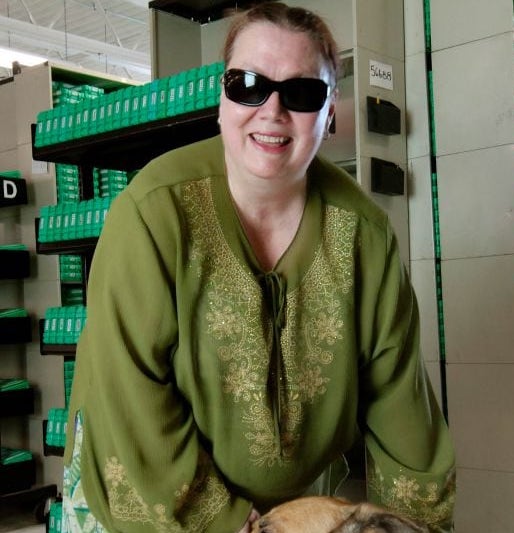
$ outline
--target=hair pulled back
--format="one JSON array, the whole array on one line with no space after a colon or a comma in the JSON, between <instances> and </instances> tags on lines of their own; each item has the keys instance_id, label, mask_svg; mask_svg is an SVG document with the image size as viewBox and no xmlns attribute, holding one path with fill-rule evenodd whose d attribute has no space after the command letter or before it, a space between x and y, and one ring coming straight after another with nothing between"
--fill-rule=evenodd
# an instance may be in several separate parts
<instances>
[{"instance_id":1,"label":"hair pulled back","mask_svg":"<svg viewBox=\"0 0 514 533\"><path fill-rule=\"evenodd\" d=\"M261 22L268 22L290 31L305 32L317 46L330 71L331 84L335 85L339 72L338 48L334 38L328 26L320 16L308 10L298 7L291 7L281 2L268 1L259 4L247 10L235 13L228 30L223 49L223 57L225 64L229 63L233 54L235 40L240 33L251 24Z\"/></svg>"}]
</instances>

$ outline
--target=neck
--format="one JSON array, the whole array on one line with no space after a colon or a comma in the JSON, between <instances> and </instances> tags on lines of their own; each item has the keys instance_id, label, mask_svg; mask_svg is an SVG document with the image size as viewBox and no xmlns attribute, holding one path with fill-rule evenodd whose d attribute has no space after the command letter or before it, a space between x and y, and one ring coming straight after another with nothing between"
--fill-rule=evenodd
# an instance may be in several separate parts
<instances>
[{"instance_id":1,"label":"neck","mask_svg":"<svg viewBox=\"0 0 514 533\"><path fill-rule=\"evenodd\" d=\"M228 181L230 191L240 216L258 219L263 216L275 218L288 211L297 209L300 204L302 209L305 201L307 180L305 176L292 180L275 181L262 179L263 180L246 180L238 178L234 180L229 174Z\"/></svg>"},{"instance_id":2,"label":"neck","mask_svg":"<svg viewBox=\"0 0 514 533\"><path fill-rule=\"evenodd\" d=\"M231 182L229 177L229 185L240 220L249 241L262 267L266 270L272 270L294 239L302 218L306 199L306 177L300 180L284 183L259 183L250 188L247 183Z\"/></svg>"}]
</instances>

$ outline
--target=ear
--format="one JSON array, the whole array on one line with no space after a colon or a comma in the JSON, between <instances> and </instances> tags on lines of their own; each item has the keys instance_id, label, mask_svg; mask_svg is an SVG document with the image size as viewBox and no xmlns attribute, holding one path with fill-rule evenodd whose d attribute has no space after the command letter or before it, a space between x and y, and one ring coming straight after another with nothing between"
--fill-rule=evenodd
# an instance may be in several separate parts
<instances>
[{"instance_id":1,"label":"ear","mask_svg":"<svg viewBox=\"0 0 514 533\"><path fill-rule=\"evenodd\" d=\"M332 530L330 533L358 533L364 531L372 531L375 533L429 533L427 529L399 516L387 513L375 514L365 519L360 518L355 514Z\"/></svg>"},{"instance_id":2,"label":"ear","mask_svg":"<svg viewBox=\"0 0 514 533\"><path fill-rule=\"evenodd\" d=\"M387 513L381 515L377 515L371 518L369 525L378 528L379 532L383 527L385 533L428 533L427 529L399 516Z\"/></svg>"},{"instance_id":3,"label":"ear","mask_svg":"<svg viewBox=\"0 0 514 533\"><path fill-rule=\"evenodd\" d=\"M330 103L324 131L327 137L331 133L335 133L335 114L336 108L335 101L336 103L337 94L333 93L330 97Z\"/></svg>"}]
</instances>

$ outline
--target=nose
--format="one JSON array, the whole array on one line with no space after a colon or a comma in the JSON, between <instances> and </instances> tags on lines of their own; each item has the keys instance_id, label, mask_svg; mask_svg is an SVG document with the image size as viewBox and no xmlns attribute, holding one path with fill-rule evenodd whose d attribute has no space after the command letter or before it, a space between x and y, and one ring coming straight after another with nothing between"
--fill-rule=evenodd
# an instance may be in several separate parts
<instances>
[{"instance_id":1,"label":"nose","mask_svg":"<svg viewBox=\"0 0 514 533\"><path fill-rule=\"evenodd\" d=\"M285 107L282 105L278 91L273 91L269 96L267 100L259 108L266 114L276 117L283 115L287 111Z\"/></svg>"}]
</instances>

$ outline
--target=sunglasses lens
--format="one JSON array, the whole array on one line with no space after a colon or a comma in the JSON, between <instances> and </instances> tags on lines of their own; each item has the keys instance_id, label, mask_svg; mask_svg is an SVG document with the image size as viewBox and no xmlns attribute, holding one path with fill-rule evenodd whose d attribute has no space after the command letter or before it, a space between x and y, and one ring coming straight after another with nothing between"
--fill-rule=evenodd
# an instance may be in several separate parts
<instances>
[{"instance_id":1,"label":"sunglasses lens","mask_svg":"<svg viewBox=\"0 0 514 533\"><path fill-rule=\"evenodd\" d=\"M284 81L280 94L282 103L285 107L293 111L306 112L312 112L319 111L323 106L326 100L328 92L328 87L326 83L319 79L307 78L296 78Z\"/></svg>"},{"instance_id":2,"label":"sunglasses lens","mask_svg":"<svg viewBox=\"0 0 514 533\"><path fill-rule=\"evenodd\" d=\"M225 72L224 81L225 94L231 100L237 103L250 106L262 105L271 92L265 86L265 79L255 73L234 69Z\"/></svg>"},{"instance_id":3,"label":"sunglasses lens","mask_svg":"<svg viewBox=\"0 0 514 533\"><path fill-rule=\"evenodd\" d=\"M261 75L252 72L236 69L230 69L224 73L223 81L226 97L239 104L250 106L259 106L263 104L274 90L279 92L281 104L291 111L306 112L316 112L322 108L328 95L328 85L320 79L308 78L294 78L279 82L274 82Z\"/></svg>"}]
</instances>

